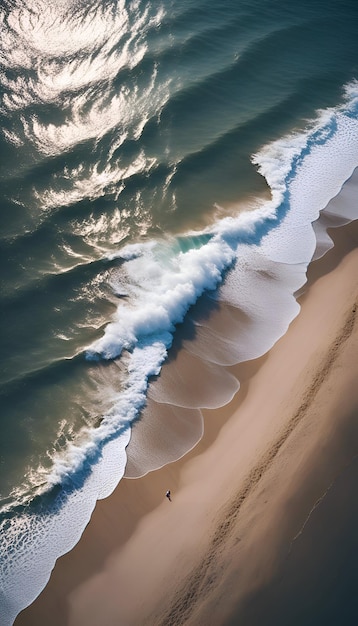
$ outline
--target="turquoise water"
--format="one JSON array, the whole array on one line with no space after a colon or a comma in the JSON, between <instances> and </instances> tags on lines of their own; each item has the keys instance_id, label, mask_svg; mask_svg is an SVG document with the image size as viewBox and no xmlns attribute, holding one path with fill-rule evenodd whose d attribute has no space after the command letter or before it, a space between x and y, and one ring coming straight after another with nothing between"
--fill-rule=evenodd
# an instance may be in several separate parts
<instances>
[{"instance_id":1,"label":"turquoise water","mask_svg":"<svg viewBox=\"0 0 358 626\"><path fill-rule=\"evenodd\" d=\"M227 403L240 386L224 366L263 354L282 335L299 308L293 295L304 284L306 268L316 250L316 238L311 225L358 165L357 5L354 1L258 2L191 0L176 2L58 2L12 0L1 5L0 83L1 87L1 296L2 332L0 474L1 526L0 615L4 624L11 624L17 613L40 593L58 556L76 544L98 498L108 496L123 474L137 476L178 457L195 444L202 432L201 407ZM183 328L195 341L185 340L185 351L198 361L198 382L188 394L188 380L179 384L171 350ZM176 442L160 416L164 407L187 428L188 437ZM211 312L224 304L231 317L225 336L210 325ZM160 446L146 438L144 424L155 429ZM217 383L212 394L200 381L211 376ZM131 424L139 422L129 447ZM320 233L322 251L330 244Z\"/></svg>"}]
</instances>

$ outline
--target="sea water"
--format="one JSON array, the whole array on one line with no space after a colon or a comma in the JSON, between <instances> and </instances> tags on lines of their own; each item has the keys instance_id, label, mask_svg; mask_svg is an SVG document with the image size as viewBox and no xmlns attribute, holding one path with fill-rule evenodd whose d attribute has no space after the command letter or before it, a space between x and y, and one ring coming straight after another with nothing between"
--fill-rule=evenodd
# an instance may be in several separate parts
<instances>
[{"instance_id":1,"label":"sea water","mask_svg":"<svg viewBox=\"0 0 358 626\"><path fill-rule=\"evenodd\" d=\"M0 623L7 626L44 588L57 558L77 544L98 499L108 496L123 476L137 477L183 455L201 438L203 425L200 409L224 405L238 391L240 383L225 367L263 354L282 336L299 310L296 293L305 285L307 265L332 246L323 217L336 226L358 217L354 197L345 202L334 201L358 165L357 4L349 0L282 2L271 0L214 2L210 0L144 1L5 0L0 10L1 157L1 326ZM180 359L196 360L197 380L186 380L176 358L179 343ZM218 309L228 322L216 328L212 313Z\"/></svg>"}]
</instances>

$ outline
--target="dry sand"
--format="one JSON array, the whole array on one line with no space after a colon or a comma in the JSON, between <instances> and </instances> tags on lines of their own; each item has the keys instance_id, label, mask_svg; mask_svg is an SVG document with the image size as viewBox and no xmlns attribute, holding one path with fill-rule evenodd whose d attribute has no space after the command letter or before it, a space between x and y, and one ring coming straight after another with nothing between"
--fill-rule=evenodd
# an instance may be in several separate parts
<instances>
[{"instance_id":1,"label":"dry sand","mask_svg":"<svg viewBox=\"0 0 358 626\"><path fill-rule=\"evenodd\" d=\"M219 410L205 411L205 435L197 447L182 459L138 480L122 480L113 495L99 503L77 547L58 561L47 586L37 600L16 619L15 626L177 626L184 624L196 626L318 624L312 617L327 601L354 548L351 530L358 520L358 511L353 496L356 482L358 443L358 401L357 358L358 330L356 320L358 249L358 229L355 223L334 232L336 248L310 266L306 292L300 299L302 310L285 335L265 357L233 368L243 385L231 403ZM164 496L169 487L173 496L171 504ZM354 624L348 620L331 623Z\"/></svg>"}]
</instances>

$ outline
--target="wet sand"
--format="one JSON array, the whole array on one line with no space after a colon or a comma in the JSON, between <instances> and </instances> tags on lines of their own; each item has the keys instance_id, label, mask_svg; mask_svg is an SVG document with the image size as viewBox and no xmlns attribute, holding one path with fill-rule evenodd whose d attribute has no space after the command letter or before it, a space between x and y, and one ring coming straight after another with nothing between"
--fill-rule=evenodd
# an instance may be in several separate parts
<instances>
[{"instance_id":1,"label":"wet sand","mask_svg":"<svg viewBox=\"0 0 358 626\"><path fill-rule=\"evenodd\" d=\"M333 232L336 247L310 266L305 294L300 297L301 311L286 333L264 357L232 368L242 385L232 402L219 410L204 410L205 433L199 444L183 458L137 480L123 479L111 497L99 502L89 524L76 548L58 560L48 585L36 601L16 618L15 626L151 626L188 624L195 626L299 624L356 623L358 611L347 581L357 580L356 568L358 507L355 494L358 474L358 386L357 373L358 331L355 312L358 304L358 226L354 223ZM172 493L172 503L164 497L168 487ZM350 611L343 621L338 621L344 610Z\"/></svg>"}]
</instances>

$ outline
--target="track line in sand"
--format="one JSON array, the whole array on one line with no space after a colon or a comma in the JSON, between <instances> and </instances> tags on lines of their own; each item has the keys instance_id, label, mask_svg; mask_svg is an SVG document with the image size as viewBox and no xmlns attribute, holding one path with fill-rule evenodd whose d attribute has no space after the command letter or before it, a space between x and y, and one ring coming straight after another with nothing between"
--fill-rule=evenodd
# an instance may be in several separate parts
<instances>
[{"instance_id":1,"label":"track line in sand","mask_svg":"<svg viewBox=\"0 0 358 626\"><path fill-rule=\"evenodd\" d=\"M164 617L158 622L158 626L180 626L185 624L195 609L196 603L203 594L207 597L220 575L220 568L211 567L213 563L217 565L217 558L221 547L232 531L237 520L243 505L254 492L263 476L270 469L284 445L292 433L303 420L323 383L329 374L340 352L352 333L355 325L358 302L351 305L342 329L334 338L326 352L325 356L316 367L316 373L299 406L277 438L253 469L249 473L240 491L225 506L217 523L205 556L187 578L179 591L175 593L172 603ZM318 500L315 505L319 504Z\"/></svg>"}]
</instances>

